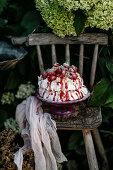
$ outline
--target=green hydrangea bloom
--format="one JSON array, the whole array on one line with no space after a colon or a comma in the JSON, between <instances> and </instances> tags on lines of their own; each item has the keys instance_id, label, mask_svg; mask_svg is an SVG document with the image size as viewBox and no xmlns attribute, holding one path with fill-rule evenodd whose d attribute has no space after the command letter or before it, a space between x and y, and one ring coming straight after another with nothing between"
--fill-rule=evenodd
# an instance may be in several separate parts
<instances>
[{"instance_id":1,"label":"green hydrangea bloom","mask_svg":"<svg viewBox=\"0 0 113 170\"><path fill-rule=\"evenodd\" d=\"M15 134L19 133L19 127L15 119L11 118L7 119L6 120L4 123L5 128L12 129Z\"/></svg>"},{"instance_id":2,"label":"green hydrangea bloom","mask_svg":"<svg viewBox=\"0 0 113 170\"><path fill-rule=\"evenodd\" d=\"M2 95L1 99L1 103L4 105L5 104L9 104L9 105L13 103L14 101L14 94L10 92L6 92Z\"/></svg>"},{"instance_id":3,"label":"green hydrangea bloom","mask_svg":"<svg viewBox=\"0 0 113 170\"><path fill-rule=\"evenodd\" d=\"M73 9L75 11L79 9L86 10L87 11L91 9L95 4L95 3L99 1L100 0L58 0L59 5L62 6L68 10L72 10Z\"/></svg>"},{"instance_id":4,"label":"green hydrangea bloom","mask_svg":"<svg viewBox=\"0 0 113 170\"><path fill-rule=\"evenodd\" d=\"M24 99L28 97L34 93L35 93L35 86L31 84L31 82L26 83L28 84L21 84L18 89L16 96L15 94L16 98L20 99Z\"/></svg>"},{"instance_id":5,"label":"green hydrangea bloom","mask_svg":"<svg viewBox=\"0 0 113 170\"><path fill-rule=\"evenodd\" d=\"M57 3L51 3L45 7L42 11L41 13L42 17L47 24L53 31L56 34L61 37L65 37L67 35L73 35L75 36L76 34L75 29L73 25L74 21L74 13L73 15L72 11L68 11L62 7L59 7Z\"/></svg>"},{"instance_id":6,"label":"green hydrangea bloom","mask_svg":"<svg viewBox=\"0 0 113 170\"><path fill-rule=\"evenodd\" d=\"M113 27L113 0L70 0L35 0L37 9L41 11L42 16L44 20L47 24L53 31L56 34L61 37L63 37L67 35L69 36L72 35L76 35L75 28L73 27L74 19L74 11L78 10L79 9L83 10L87 17L87 22L86 20L85 27L91 26L89 27L94 27L106 30Z\"/></svg>"},{"instance_id":7,"label":"green hydrangea bloom","mask_svg":"<svg viewBox=\"0 0 113 170\"><path fill-rule=\"evenodd\" d=\"M68 10L73 10L71 9L76 10L80 7L79 1L77 0L58 0L59 5L63 7Z\"/></svg>"},{"instance_id":8,"label":"green hydrangea bloom","mask_svg":"<svg viewBox=\"0 0 113 170\"><path fill-rule=\"evenodd\" d=\"M87 12L87 23L88 23L90 27L94 27L102 29L108 30L108 29L113 27L113 1L111 0L100 0L102 1L97 1L99 2L95 4L95 7L91 10Z\"/></svg>"},{"instance_id":9,"label":"green hydrangea bloom","mask_svg":"<svg viewBox=\"0 0 113 170\"><path fill-rule=\"evenodd\" d=\"M36 6L36 7L39 11L43 10L43 8L49 4L49 1L47 0L35 0Z\"/></svg>"}]
</instances>

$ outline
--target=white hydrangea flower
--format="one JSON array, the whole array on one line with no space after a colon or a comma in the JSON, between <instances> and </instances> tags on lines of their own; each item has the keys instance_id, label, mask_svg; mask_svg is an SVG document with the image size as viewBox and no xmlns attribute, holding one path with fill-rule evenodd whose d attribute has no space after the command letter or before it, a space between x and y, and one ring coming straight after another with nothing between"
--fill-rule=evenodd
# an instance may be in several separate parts
<instances>
[{"instance_id":1,"label":"white hydrangea flower","mask_svg":"<svg viewBox=\"0 0 113 170\"><path fill-rule=\"evenodd\" d=\"M100 0L102 1L97 1L99 2L95 4L95 7L91 10L87 12L87 17L88 15L87 21L90 27L94 27L106 30L108 30L113 27L113 1L109 0Z\"/></svg>"},{"instance_id":2,"label":"white hydrangea flower","mask_svg":"<svg viewBox=\"0 0 113 170\"><path fill-rule=\"evenodd\" d=\"M74 21L74 13L73 15L72 11L68 11L62 7L59 7L58 3L51 3L41 11L41 14L43 19L47 24L53 31L53 33L54 33L60 36L61 37L65 37L66 35L70 36L72 35L76 36L76 34L74 26L73 27Z\"/></svg>"},{"instance_id":3,"label":"white hydrangea flower","mask_svg":"<svg viewBox=\"0 0 113 170\"><path fill-rule=\"evenodd\" d=\"M42 18L53 31L55 34L61 37L65 37L66 35L71 36L71 35L76 36L76 32L74 26L73 27L74 22L74 18L75 16L74 11L81 9L87 17L87 20L85 24L85 27L94 27L106 30L113 27L113 0L69 0L35 0L36 4L36 8L41 11Z\"/></svg>"},{"instance_id":4,"label":"white hydrangea flower","mask_svg":"<svg viewBox=\"0 0 113 170\"><path fill-rule=\"evenodd\" d=\"M2 95L1 99L1 103L4 105L5 104L9 104L9 105L13 103L14 101L14 94L10 92L6 92Z\"/></svg>"},{"instance_id":5,"label":"white hydrangea flower","mask_svg":"<svg viewBox=\"0 0 113 170\"><path fill-rule=\"evenodd\" d=\"M19 133L19 127L15 119L11 118L7 119L6 120L4 123L5 128L12 129L15 134Z\"/></svg>"},{"instance_id":6,"label":"white hydrangea flower","mask_svg":"<svg viewBox=\"0 0 113 170\"><path fill-rule=\"evenodd\" d=\"M78 10L80 6L79 1L77 0L58 0L59 5L62 6L68 10L73 10L71 9L75 10Z\"/></svg>"},{"instance_id":7,"label":"white hydrangea flower","mask_svg":"<svg viewBox=\"0 0 113 170\"><path fill-rule=\"evenodd\" d=\"M21 99L27 98L28 97L34 93L35 93L35 87L32 83L31 85L31 82L26 83L28 84L21 84L18 89L16 96L15 94L16 98Z\"/></svg>"}]
</instances>

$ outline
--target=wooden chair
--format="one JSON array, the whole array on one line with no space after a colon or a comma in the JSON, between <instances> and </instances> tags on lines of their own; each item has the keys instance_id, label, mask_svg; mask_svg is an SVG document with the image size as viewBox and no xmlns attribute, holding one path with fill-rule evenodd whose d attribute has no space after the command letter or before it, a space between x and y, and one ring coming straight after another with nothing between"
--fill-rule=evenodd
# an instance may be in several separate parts
<instances>
[{"instance_id":1,"label":"wooden chair","mask_svg":"<svg viewBox=\"0 0 113 170\"><path fill-rule=\"evenodd\" d=\"M82 77L83 73L83 69L84 53L84 45L86 44L90 46L91 44L94 45L94 51L92 59L92 63L89 83L90 91L93 87L93 86L95 78L96 69L98 54L99 45L105 45L109 42L108 41L107 35L103 34L83 34L79 37L70 37L60 38L50 33L40 33L36 34L31 34L28 39L29 45L36 45L39 67L41 73L43 73L44 69L44 65L42 57L41 48L40 46L45 45L51 45L52 60L52 64L56 63L57 61L55 46L57 44L64 44L66 47L66 53L65 51L66 57L66 61L69 65L70 63L70 46L71 44L75 45L79 44L80 46L79 61L79 72ZM102 121L101 108L99 107L85 107L84 109L80 109L80 107L78 107L78 114L74 113L68 117L64 119L61 120L60 118L56 116L52 116L55 120L57 124L57 128L59 129L66 130L82 130L85 144L86 151L89 167L90 170L99 170L98 166L92 137L91 132L91 130L94 130L94 134L97 138L98 132L97 130L96 132L96 128L100 125ZM101 148L103 149L103 145ZM75 63L74 63L72 64L77 64Z\"/></svg>"}]
</instances>

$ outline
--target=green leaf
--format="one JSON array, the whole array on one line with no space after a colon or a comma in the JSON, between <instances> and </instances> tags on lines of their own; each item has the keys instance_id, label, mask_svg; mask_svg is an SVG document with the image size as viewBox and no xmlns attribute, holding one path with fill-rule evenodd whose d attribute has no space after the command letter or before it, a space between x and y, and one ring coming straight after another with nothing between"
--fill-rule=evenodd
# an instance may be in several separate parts
<instances>
[{"instance_id":1,"label":"green leaf","mask_svg":"<svg viewBox=\"0 0 113 170\"><path fill-rule=\"evenodd\" d=\"M107 104L103 107L108 107L112 109L113 109L113 102L108 104Z\"/></svg>"},{"instance_id":2,"label":"green leaf","mask_svg":"<svg viewBox=\"0 0 113 170\"><path fill-rule=\"evenodd\" d=\"M5 110L1 109L0 112L0 128L3 126L4 122L8 117L8 114Z\"/></svg>"},{"instance_id":3,"label":"green leaf","mask_svg":"<svg viewBox=\"0 0 113 170\"><path fill-rule=\"evenodd\" d=\"M67 165L68 170L78 170L78 166L75 160L69 160L66 165Z\"/></svg>"},{"instance_id":4,"label":"green leaf","mask_svg":"<svg viewBox=\"0 0 113 170\"><path fill-rule=\"evenodd\" d=\"M19 21L23 16L25 14L25 7L19 4L19 2L15 1L15 3L11 4L8 6L8 13L10 15L10 18L13 15L15 16L13 17L13 21ZM15 15L14 14L15 14Z\"/></svg>"},{"instance_id":5,"label":"green leaf","mask_svg":"<svg viewBox=\"0 0 113 170\"><path fill-rule=\"evenodd\" d=\"M103 57L99 57L101 58L98 58L98 62L99 68L103 77L106 77L107 71L106 66L106 62L109 60Z\"/></svg>"},{"instance_id":6,"label":"green leaf","mask_svg":"<svg viewBox=\"0 0 113 170\"><path fill-rule=\"evenodd\" d=\"M12 71L9 76L7 82L5 86L5 90L12 90L16 89L19 85L21 80L20 80L16 74Z\"/></svg>"},{"instance_id":7,"label":"green leaf","mask_svg":"<svg viewBox=\"0 0 113 170\"><path fill-rule=\"evenodd\" d=\"M109 91L108 89L107 96L108 96L106 100L105 104L109 104L109 103L113 102L113 82L111 82L111 84L109 86Z\"/></svg>"},{"instance_id":8,"label":"green leaf","mask_svg":"<svg viewBox=\"0 0 113 170\"><path fill-rule=\"evenodd\" d=\"M10 29L12 33L13 36L21 36L23 31L24 31L23 27L22 27L18 24L14 24L10 25L7 25L7 29Z\"/></svg>"},{"instance_id":9,"label":"green leaf","mask_svg":"<svg viewBox=\"0 0 113 170\"><path fill-rule=\"evenodd\" d=\"M72 25L74 25L77 36L79 36L81 34L85 27L85 23L87 18L83 11L82 10L78 10L74 12L75 16L74 20L74 24Z\"/></svg>"},{"instance_id":10,"label":"green leaf","mask_svg":"<svg viewBox=\"0 0 113 170\"><path fill-rule=\"evenodd\" d=\"M102 78L104 79L100 79L102 80L94 86L94 89L93 94L89 100L88 103L89 106L101 106L105 104L106 99L108 96L109 87L111 83L107 78Z\"/></svg>"},{"instance_id":11,"label":"green leaf","mask_svg":"<svg viewBox=\"0 0 113 170\"><path fill-rule=\"evenodd\" d=\"M104 130L99 130L99 132L106 134L112 135L113 137L113 132L112 131Z\"/></svg>"},{"instance_id":12,"label":"green leaf","mask_svg":"<svg viewBox=\"0 0 113 170\"><path fill-rule=\"evenodd\" d=\"M85 154L84 145L82 134L80 132L76 132L72 134L69 139L68 148L70 150L75 150L76 153L80 155L84 155Z\"/></svg>"},{"instance_id":13,"label":"green leaf","mask_svg":"<svg viewBox=\"0 0 113 170\"><path fill-rule=\"evenodd\" d=\"M4 8L7 6L7 0L0 0L0 13L2 13Z\"/></svg>"},{"instance_id":14,"label":"green leaf","mask_svg":"<svg viewBox=\"0 0 113 170\"><path fill-rule=\"evenodd\" d=\"M103 122L108 123L109 123L110 118L113 118L113 110L109 108L105 107L107 108L103 107L102 108L102 112L103 118Z\"/></svg>"},{"instance_id":15,"label":"green leaf","mask_svg":"<svg viewBox=\"0 0 113 170\"><path fill-rule=\"evenodd\" d=\"M35 28L38 32L38 30L40 26L40 16L38 12L32 11L28 11L30 12L27 12L24 16L22 20L21 25L25 30L25 34L29 35L27 34L30 34Z\"/></svg>"},{"instance_id":16,"label":"green leaf","mask_svg":"<svg viewBox=\"0 0 113 170\"><path fill-rule=\"evenodd\" d=\"M113 61L109 60L111 61L107 61L106 64L107 69L113 74Z\"/></svg>"}]
</instances>

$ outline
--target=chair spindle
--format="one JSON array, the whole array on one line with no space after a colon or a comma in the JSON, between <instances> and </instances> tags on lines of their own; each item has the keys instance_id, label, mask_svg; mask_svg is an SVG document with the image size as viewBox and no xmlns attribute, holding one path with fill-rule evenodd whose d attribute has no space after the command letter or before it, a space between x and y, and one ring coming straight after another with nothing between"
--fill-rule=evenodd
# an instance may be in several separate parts
<instances>
[{"instance_id":1,"label":"chair spindle","mask_svg":"<svg viewBox=\"0 0 113 170\"><path fill-rule=\"evenodd\" d=\"M51 46L52 58L52 64L53 66L56 62L57 64L56 54L55 45L53 43Z\"/></svg>"},{"instance_id":2,"label":"chair spindle","mask_svg":"<svg viewBox=\"0 0 113 170\"><path fill-rule=\"evenodd\" d=\"M80 49L79 62L79 72L82 77L83 75L83 64L84 50L84 45L82 44L80 45Z\"/></svg>"},{"instance_id":3,"label":"chair spindle","mask_svg":"<svg viewBox=\"0 0 113 170\"><path fill-rule=\"evenodd\" d=\"M70 65L70 55L69 44L66 44L66 63Z\"/></svg>"},{"instance_id":4,"label":"chair spindle","mask_svg":"<svg viewBox=\"0 0 113 170\"><path fill-rule=\"evenodd\" d=\"M91 70L90 79L90 89L92 89L94 83L96 70L97 61L98 55L98 51L99 45L97 44L95 44L94 52L93 57Z\"/></svg>"},{"instance_id":5,"label":"chair spindle","mask_svg":"<svg viewBox=\"0 0 113 170\"><path fill-rule=\"evenodd\" d=\"M36 47L38 59L39 65L39 67L41 74L44 72L44 66L42 58L41 50L39 45L36 46Z\"/></svg>"}]
</instances>

